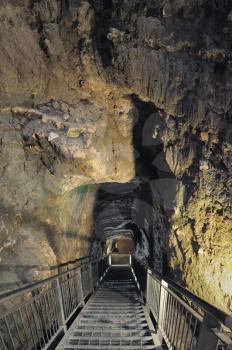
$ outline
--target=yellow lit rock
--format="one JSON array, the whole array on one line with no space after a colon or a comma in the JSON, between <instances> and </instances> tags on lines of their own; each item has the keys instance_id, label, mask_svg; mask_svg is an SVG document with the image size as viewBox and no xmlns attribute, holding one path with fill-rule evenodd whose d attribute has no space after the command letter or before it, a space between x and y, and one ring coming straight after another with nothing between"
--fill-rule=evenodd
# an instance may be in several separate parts
<instances>
[{"instance_id":1,"label":"yellow lit rock","mask_svg":"<svg viewBox=\"0 0 232 350\"><path fill-rule=\"evenodd\" d=\"M209 140L209 133L207 132L201 132L200 135L201 141L206 142Z\"/></svg>"},{"instance_id":2,"label":"yellow lit rock","mask_svg":"<svg viewBox=\"0 0 232 350\"><path fill-rule=\"evenodd\" d=\"M67 136L71 138L75 138L79 136L80 136L81 132L78 128L71 127L73 128L69 128L67 134Z\"/></svg>"}]
</instances>

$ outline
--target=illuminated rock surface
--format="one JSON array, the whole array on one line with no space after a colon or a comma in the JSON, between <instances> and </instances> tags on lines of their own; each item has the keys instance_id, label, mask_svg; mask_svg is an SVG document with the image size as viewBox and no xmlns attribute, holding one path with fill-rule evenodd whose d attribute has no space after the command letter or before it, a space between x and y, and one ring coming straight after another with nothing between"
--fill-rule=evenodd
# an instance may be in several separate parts
<instances>
[{"instance_id":1,"label":"illuminated rock surface","mask_svg":"<svg viewBox=\"0 0 232 350\"><path fill-rule=\"evenodd\" d=\"M232 311L232 213L231 209L232 179L232 137L231 114L232 99L231 18L232 5L223 1L195 0L155 1L93 1L63 0L17 1L1 1L0 10L0 107L1 173L0 177L1 195L1 234L0 259L3 288L15 287L16 283L23 283L51 274L50 267L89 254L93 238L101 239L93 225L96 213L108 203L116 217L115 227L126 221L137 233L137 252L141 259L161 269L163 255L167 257L169 272L196 294L226 311ZM139 184L124 196L100 195L106 183L134 183ZM126 208L125 213L116 216L118 208ZM138 219L137 213L142 214L144 209L143 221ZM116 198L119 204L114 212Z\"/></svg>"}]
</instances>

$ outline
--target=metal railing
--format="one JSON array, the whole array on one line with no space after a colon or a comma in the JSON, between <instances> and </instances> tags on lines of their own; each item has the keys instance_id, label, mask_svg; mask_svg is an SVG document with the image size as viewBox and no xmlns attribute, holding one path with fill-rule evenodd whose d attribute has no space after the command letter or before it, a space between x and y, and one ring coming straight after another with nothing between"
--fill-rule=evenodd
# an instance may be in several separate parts
<instances>
[{"instance_id":1,"label":"metal railing","mask_svg":"<svg viewBox=\"0 0 232 350\"><path fill-rule=\"evenodd\" d=\"M157 332L161 340L163 338L169 350L227 350L232 349L232 342L230 336L221 331L221 327L229 316L203 301L169 279L164 279L142 265L128 254L112 254L96 261L83 260L81 265L40 282L21 288L17 291L6 293L0 297L0 350L46 350L64 334L75 316L78 309L84 305L86 299L103 279L110 265L131 265L134 276L144 294L147 305L156 322Z\"/></svg>"},{"instance_id":2,"label":"metal railing","mask_svg":"<svg viewBox=\"0 0 232 350\"><path fill-rule=\"evenodd\" d=\"M51 345L54 342L66 332L68 325L78 309L84 305L86 299L96 287L106 273L108 268L108 257L104 257L99 260L84 262L79 266L42 281L23 287L16 291L6 293L0 296L0 350L43 350L48 349Z\"/></svg>"},{"instance_id":3,"label":"metal railing","mask_svg":"<svg viewBox=\"0 0 232 350\"><path fill-rule=\"evenodd\" d=\"M146 304L154 318L156 323L157 333L162 341L163 338L169 350L227 350L232 349L232 344L231 333L226 334L222 330L226 324L226 321L231 317L200 299L168 278L164 279L147 268L147 277L146 288L144 282L144 266L140 265L141 269L140 271L138 262L133 256L132 263L132 267L135 272L138 281L142 280L143 284L141 288L144 292L146 300Z\"/></svg>"},{"instance_id":4,"label":"metal railing","mask_svg":"<svg viewBox=\"0 0 232 350\"><path fill-rule=\"evenodd\" d=\"M147 288L147 303L157 323L159 329L169 349L180 349L178 350L196 349L197 339L197 334L199 334L199 328L203 318L187 304L176 294L168 288L168 284L163 281L160 281L149 272L148 271Z\"/></svg>"}]
</instances>

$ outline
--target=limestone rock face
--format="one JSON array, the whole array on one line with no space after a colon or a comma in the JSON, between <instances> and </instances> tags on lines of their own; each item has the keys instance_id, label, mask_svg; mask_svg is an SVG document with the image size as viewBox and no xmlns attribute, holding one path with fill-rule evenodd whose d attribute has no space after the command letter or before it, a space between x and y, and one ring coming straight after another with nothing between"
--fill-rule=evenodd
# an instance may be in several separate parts
<instances>
[{"instance_id":1,"label":"limestone rock face","mask_svg":"<svg viewBox=\"0 0 232 350\"><path fill-rule=\"evenodd\" d=\"M90 254L92 227L92 213L97 186L95 184L108 181L129 181L134 175L134 168L132 140L132 103L122 92L116 92L117 98L111 91L115 90L96 75L91 37L94 15L94 10L86 1L68 2L48 0L50 1L2 1L0 7L1 22L0 27L1 65L0 69L1 85L0 93L1 121L1 220L2 230L0 250L1 268L3 275L1 289L14 288L16 284L42 278L56 271L59 264Z\"/></svg>"},{"instance_id":2,"label":"limestone rock face","mask_svg":"<svg viewBox=\"0 0 232 350\"><path fill-rule=\"evenodd\" d=\"M161 209L163 205L169 224L164 238L171 273L196 294L229 313L232 305L231 275L232 271L231 250L232 219L231 214L232 173L231 152L232 74L231 41L232 26L231 17L232 6L229 1L193 0L93 1L79 0L1 1L0 10L0 44L1 172L1 220L2 230L0 256L5 281L27 281L32 279L32 260L36 266L51 266L79 255L80 248L84 254L89 252L92 223L92 212L96 188L89 185L105 182L127 182L135 176L155 181L153 192L160 191L159 202L156 206L157 221L162 222ZM153 228L154 240L159 248L157 228ZM14 262L11 272L3 269L10 261ZM136 99L143 102L142 109L136 110ZM146 105L153 115L142 115ZM143 122L139 128L140 137L135 130L142 118ZM38 278L42 276L39 268L34 268ZM175 202L170 204L170 190ZM148 179L144 167L152 174ZM41 246L33 255L39 241ZM74 242L72 251L66 249ZM132 140L136 147L133 155ZM25 265L31 271L26 273ZM17 270L16 265L23 267Z\"/></svg>"},{"instance_id":3,"label":"limestone rock face","mask_svg":"<svg viewBox=\"0 0 232 350\"><path fill-rule=\"evenodd\" d=\"M124 137L115 129L111 129L111 120L109 116L97 107L85 101L71 106L63 102L54 101L46 104L39 105L35 108L13 107L11 113L5 113L1 115L1 158L2 165L1 180L1 223L2 227L1 244L1 265L5 275L3 287L7 287L8 281L13 284L39 278L50 273L51 268L55 271L58 264L89 254L92 230L92 212L97 186L92 184L109 181L128 181L134 176L133 150L131 144L131 135L128 129L128 136ZM12 273L7 274L10 264ZM123 162L122 158L127 159L127 163ZM19 271L21 267L21 276Z\"/></svg>"},{"instance_id":4,"label":"limestone rock face","mask_svg":"<svg viewBox=\"0 0 232 350\"><path fill-rule=\"evenodd\" d=\"M54 180L51 187L54 191L64 193L84 183L98 183L108 181L129 181L133 176L133 151L129 141L131 136L129 127L127 127L128 137L124 137L114 128L111 129L111 120L109 115L103 110L87 102L81 102L77 105L70 106L62 102L52 102L45 105L38 106L38 109L28 109L17 107L12 109L14 120L18 118L22 134L26 147L34 147L44 155L43 160L50 174L54 175ZM123 166L122 161L120 163L122 148L128 161L128 167Z\"/></svg>"},{"instance_id":5,"label":"limestone rock face","mask_svg":"<svg viewBox=\"0 0 232 350\"><path fill-rule=\"evenodd\" d=\"M232 260L231 251L231 235L232 229L231 198L232 191L231 174L231 160L229 156L232 151L232 147L228 137L231 132L231 125L220 119L220 132L212 126L211 122L207 117L204 123L200 128L189 133L190 125L186 122L188 136L183 137L181 143L177 143L176 148L172 149L168 147L166 152L167 162L171 164L168 158L175 159L175 166L171 167L179 180L176 198L175 211L172 217L172 227L169 242L169 261L175 275L186 283L187 287L202 298L207 300L228 312L230 312L232 306L231 301L232 292L231 287ZM171 142L167 132L164 138L164 142ZM177 122L177 130L183 132L184 126L179 127ZM203 137L201 129L206 130Z\"/></svg>"},{"instance_id":6,"label":"limestone rock face","mask_svg":"<svg viewBox=\"0 0 232 350\"><path fill-rule=\"evenodd\" d=\"M230 16L231 6L230 2L214 1L160 1L154 2L146 1L121 4L120 11L116 10L116 3L113 2L110 16L104 18L104 32L111 33L108 38L111 43L108 48L109 63L102 49L101 55L111 80L140 97L142 101L152 102L159 110L162 122L153 118L154 140L162 144L166 161L177 182L174 212L170 219L170 233L167 246L169 265L174 275L196 294L228 312L232 311L232 284L231 235L232 231L231 208L232 191L231 174L231 120L232 64L230 52L231 28ZM120 30L120 35L112 35L113 22L115 34ZM158 164L155 159L153 164ZM150 127L152 123L148 120Z\"/></svg>"},{"instance_id":7,"label":"limestone rock face","mask_svg":"<svg viewBox=\"0 0 232 350\"><path fill-rule=\"evenodd\" d=\"M69 185L67 192L57 190L65 188L63 178L55 175L50 172L50 163L55 161L56 157L54 153L47 153L37 145L27 145L22 136L22 131L17 118L4 113L1 117L1 160L2 164L1 171L1 238L0 259L2 276L1 283L1 290L15 287L17 284L39 279L57 271L58 265L63 262L74 259L80 254L88 254L88 250L92 221L92 210L96 189L97 188L86 186L82 195L78 187L80 182L75 181L71 190ZM74 168L70 162L70 174L66 168L66 174L62 175L71 177Z\"/></svg>"}]
</instances>

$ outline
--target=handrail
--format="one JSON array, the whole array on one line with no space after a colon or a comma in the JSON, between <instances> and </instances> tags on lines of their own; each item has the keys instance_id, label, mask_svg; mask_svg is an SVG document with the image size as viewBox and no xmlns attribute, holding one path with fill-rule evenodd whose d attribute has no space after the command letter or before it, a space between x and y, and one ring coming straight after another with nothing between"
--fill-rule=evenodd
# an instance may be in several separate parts
<instances>
[{"instance_id":1,"label":"handrail","mask_svg":"<svg viewBox=\"0 0 232 350\"><path fill-rule=\"evenodd\" d=\"M113 256L113 255L118 256L125 256L129 257L131 255L127 253L113 252L111 252L110 255Z\"/></svg>"},{"instance_id":2,"label":"handrail","mask_svg":"<svg viewBox=\"0 0 232 350\"><path fill-rule=\"evenodd\" d=\"M25 292L34 290L48 282L50 282L57 279L59 277L61 277L75 270L81 266L83 266L83 264L81 265L73 268L63 272L60 272L56 274L45 279L28 284L19 288L8 291L4 293L0 294L0 303L8 300L13 296L20 296L20 294L25 293ZM81 262L83 260L89 258L89 255L88 257L84 257L79 259L80 260L76 260L76 262L79 261ZM92 262L99 260L97 259L94 260L90 262ZM89 262L85 262L84 265L89 263Z\"/></svg>"},{"instance_id":3,"label":"handrail","mask_svg":"<svg viewBox=\"0 0 232 350\"><path fill-rule=\"evenodd\" d=\"M163 275L156 271L153 271L151 268L137 260L135 256L133 254L133 258L136 259L139 264L143 265L146 270L147 271L151 271L152 275L156 278L161 281L162 280L168 283L169 288L171 287L175 291L181 294L190 299L197 304L204 311L208 313L214 317L220 322L225 323L226 319L231 318L232 318L232 316L230 315L210 304L206 301L197 296L191 292L185 287L182 286L178 283L174 281L169 277L165 275Z\"/></svg>"},{"instance_id":4,"label":"handrail","mask_svg":"<svg viewBox=\"0 0 232 350\"><path fill-rule=\"evenodd\" d=\"M209 304L192 293L169 278L153 271L139 261L133 255L132 264L133 269L137 271L137 276L139 276L139 268L142 268L142 273L146 272L147 276L146 289L146 305L149 308L155 319L160 337L164 339L169 349L182 350L188 349L205 350L229 350L232 346L232 340L227 334L222 332L220 324L228 326L227 322L231 320L231 316ZM194 310L186 301L186 299L191 302L191 306L196 306ZM198 313L200 309L202 314Z\"/></svg>"},{"instance_id":5,"label":"handrail","mask_svg":"<svg viewBox=\"0 0 232 350\"><path fill-rule=\"evenodd\" d=\"M86 262L81 263L80 265L69 270L23 287L17 290L8 292L0 296L0 303L5 311L0 314L0 349L25 350L30 350L34 349L41 350L46 350L59 336L61 332L65 333L72 318L79 308L83 306L87 297L91 294L104 277L109 267L108 260L108 255L103 257Z\"/></svg>"},{"instance_id":6,"label":"handrail","mask_svg":"<svg viewBox=\"0 0 232 350\"><path fill-rule=\"evenodd\" d=\"M30 350L34 349L45 350L57 339L61 332L65 333L69 324L79 308L84 305L86 299L103 279L111 263L111 255L85 262L74 268L43 280L23 287L18 290L6 293L0 297L0 304L9 302L10 308L0 315L0 349L25 350ZM142 273L147 275L146 303L156 322L159 336L163 338L170 350L187 350L191 349L200 350L229 350L231 342L228 336L220 331L219 324L215 317L201 307L197 301L207 304L197 297L192 298L192 293L181 287L174 282L169 281L140 264L143 269ZM137 281L138 274L135 267L137 261L128 254L121 254L122 257L128 256L128 260ZM190 300L199 308L205 312L202 316L187 303L183 296Z\"/></svg>"},{"instance_id":7,"label":"handrail","mask_svg":"<svg viewBox=\"0 0 232 350\"><path fill-rule=\"evenodd\" d=\"M91 256L87 255L89 256L86 256L72 260L70 260L66 262L56 265L55 268L57 268L57 269L61 267L63 267L74 264L78 262L80 262L86 259L91 259Z\"/></svg>"},{"instance_id":8,"label":"handrail","mask_svg":"<svg viewBox=\"0 0 232 350\"><path fill-rule=\"evenodd\" d=\"M228 314L227 314L222 310L221 310L202 299L191 292L186 288L175 282L170 278L164 275L163 280L167 281L169 286L176 291L179 292L189 299L197 304L203 311L208 313L212 316L216 318L219 322L226 323L228 319L232 317Z\"/></svg>"},{"instance_id":9,"label":"handrail","mask_svg":"<svg viewBox=\"0 0 232 350\"><path fill-rule=\"evenodd\" d=\"M175 291L182 294L183 295L190 300L198 305L203 311L208 313L213 317L214 317L220 322L225 323L229 316L230 318L231 316L227 314L223 311L217 308L206 301L197 296L191 292L186 288L177 283L170 278L166 276L163 276L162 279L163 280L167 282L169 287L170 287ZM155 275L156 277L156 273L152 273Z\"/></svg>"}]
</instances>

